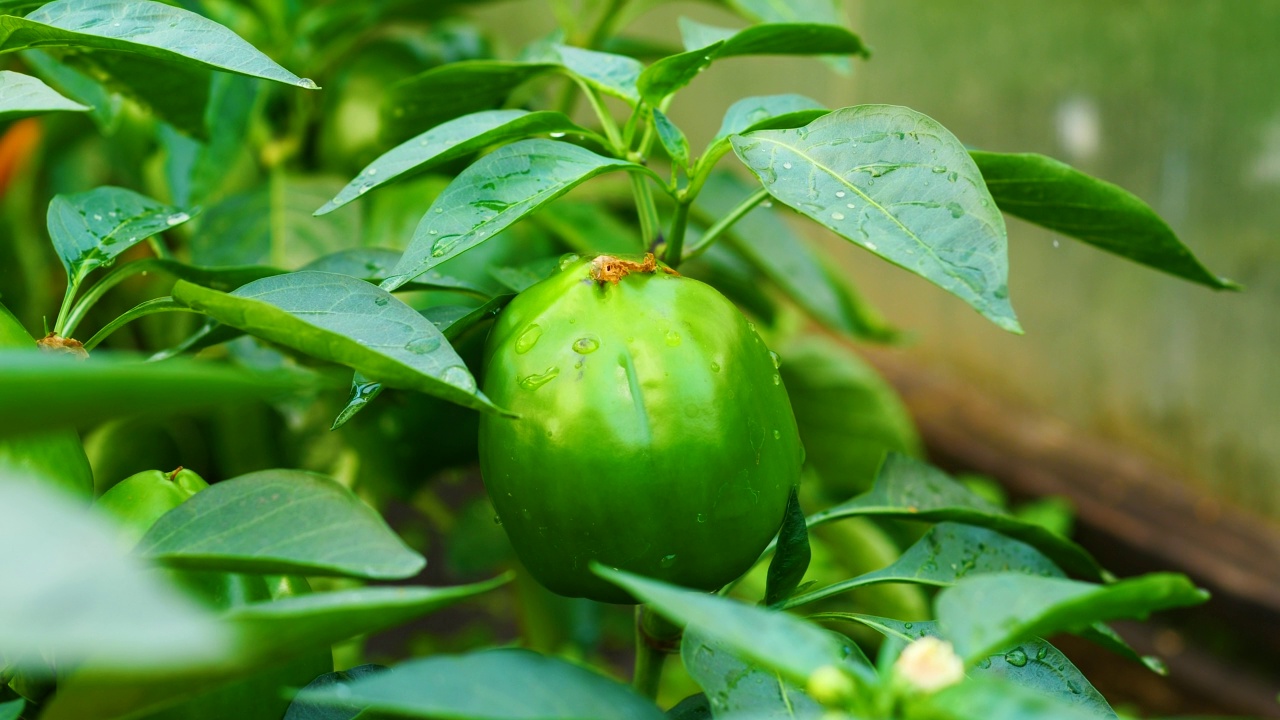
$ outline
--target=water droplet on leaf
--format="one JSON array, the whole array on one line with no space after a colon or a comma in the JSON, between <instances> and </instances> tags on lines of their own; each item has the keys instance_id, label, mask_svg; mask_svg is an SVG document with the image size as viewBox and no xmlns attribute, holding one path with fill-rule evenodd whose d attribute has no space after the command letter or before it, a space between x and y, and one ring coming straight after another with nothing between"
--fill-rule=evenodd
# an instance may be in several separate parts
<instances>
[{"instance_id":1,"label":"water droplet on leaf","mask_svg":"<svg viewBox=\"0 0 1280 720\"><path fill-rule=\"evenodd\" d=\"M405 345L405 349L412 353L421 355L429 353L440 347L440 339L435 336L424 336L410 341Z\"/></svg>"},{"instance_id":2,"label":"water droplet on leaf","mask_svg":"<svg viewBox=\"0 0 1280 720\"><path fill-rule=\"evenodd\" d=\"M451 366L444 371L440 378L445 382L468 392L474 392L476 388L476 383L470 372L464 366Z\"/></svg>"},{"instance_id":3,"label":"water droplet on leaf","mask_svg":"<svg viewBox=\"0 0 1280 720\"><path fill-rule=\"evenodd\" d=\"M575 340L572 346L573 351L579 354L589 354L596 351L600 345L596 338L589 336L585 336Z\"/></svg>"},{"instance_id":4,"label":"water droplet on leaf","mask_svg":"<svg viewBox=\"0 0 1280 720\"><path fill-rule=\"evenodd\" d=\"M551 367L540 373L531 374L520 379L519 383L522 388L529 390L535 390L548 383L557 377L559 373L559 367Z\"/></svg>"},{"instance_id":5,"label":"water droplet on leaf","mask_svg":"<svg viewBox=\"0 0 1280 720\"><path fill-rule=\"evenodd\" d=\"M1028 660L1026 653L1020 648L1017 648L1005 654L1004 659L1007 663L1015 667L1023 667L1027 664Z\"/></svg>"},{"instance_id":6,"label":"water droplet on leaf","mask_svg":"<svg viewBox=\"0 0 1280 720\"><path fill-rule=\"evenodd\" d=\"M515 344L515 350L517 354L524 354L534 347L542 335L542 330L540 326L536 324L529 324L524 330L518 338Z\"/></svg>"}]
</instances>

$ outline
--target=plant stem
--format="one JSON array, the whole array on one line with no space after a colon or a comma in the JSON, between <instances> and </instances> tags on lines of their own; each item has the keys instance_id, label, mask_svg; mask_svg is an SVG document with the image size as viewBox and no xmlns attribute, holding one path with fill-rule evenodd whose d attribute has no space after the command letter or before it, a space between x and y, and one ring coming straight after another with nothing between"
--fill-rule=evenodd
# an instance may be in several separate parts
<instances>
[{"instance_id":1,"label":"plant stem","mask_svg":"<svg viewBox=\"0 0 1280 720\"><path fill-rule=\"evenodd\" d=\"M90 287L75 305L65 319L63 330L66 335L72 335L87 313L98 300L109 290L130 276L159 268L160 264L157 260L149 258L123 264L112 269L96 283Z\"/></svg>"},{"instance_id":2,"label":"plant stem","mask_svg":"<svg viewBox=\"0 0 1280 720\"><path fill-rule=\"evenodd\" d=\"M651 699L656 699L660 684L662 669L666 656L678 651L681 634L681 629L650 610L646 605L640 605L636 607L635 620L635 664L632 685L637 692Z\"/></svg>"},{"instance_id":3,"label":"plant stem","mask_svg":"<svg viewBox=\"0 0 1280 720\"><path fill-rule=\"evenodd\" d=\"M144 316L164 312L198 312L177 302L171 297L167 296L145 301L118 317L100 330L83 344L86 351L91 350L116 330L131 321Z\"/></svg>"},{"instance_id":4,"label":"plant stem","mask_svg":"<svg viewBox=\"0 0 1280 720\"><path fill-rule=\"evenodd\" d=\"M630 172L629 175L636 204L644 248L649 248L658 239L660 222L651 189L645 176L639 172Z\"/></svg>"},{"instance_id":5,"label":"plant stem","mask_svg":"<svg viewBox=\"0 0 1280 720\"><path fill-rule=\"evenodd\" d=\"M684 239L687 226L691 201L682 194L677 199L675 208L666 242L667 246L664 255L664 259L673 269L677 269L682 259Z\"/></svg>"},{"instance_id":6,"label":"plant stem","mask_svg":"<svg viewBox=\"0 0 1280 720\"><path fill-rule=\"evenodd\" d=\"M689 248L683 259L688 259L700 255L734 224L769 196L767 190L761 188L736 206L707 230L695 245Z\"/></svg>"},{"instance_id":7,"label":"plant stem","mask_svg":"<svg viewBox=\"0 0 1280 720\"><path fill-rule=\"evenodd\" d=\"M73 279L69 277L68 282L54 327L53 332L59 336L63 336L63 330L72 307L74 297L78 289L78 284Z\"/></svg>"}]
</instances>

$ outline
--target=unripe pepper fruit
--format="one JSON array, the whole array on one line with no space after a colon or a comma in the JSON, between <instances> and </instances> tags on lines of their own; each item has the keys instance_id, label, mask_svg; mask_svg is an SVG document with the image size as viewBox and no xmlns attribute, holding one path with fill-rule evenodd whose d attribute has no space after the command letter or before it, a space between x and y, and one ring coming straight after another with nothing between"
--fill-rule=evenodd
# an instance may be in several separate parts
<instances>
[{"instance_id":1,"label":"unripe pepper fruit","mask_svg":"<svg viewBox=\"0 0 1280 720\"><path fill-rule=\"evenodd\" d=\"M803 452L791 407L778 373L777 360L737 308L713 288L655 263L604 257L563 262L561 271L517 296L498 318L486 344L482 389L494 403L519 415L516 419L485 414L481 419L479 439L481 470L496 511L521 561L538 580L557 593L615 603L635 602L631 596L591 573L591 561L689 587L712 591L746 572L777 532L792 488L798 481Z\"/></svg>"}]
</instances>

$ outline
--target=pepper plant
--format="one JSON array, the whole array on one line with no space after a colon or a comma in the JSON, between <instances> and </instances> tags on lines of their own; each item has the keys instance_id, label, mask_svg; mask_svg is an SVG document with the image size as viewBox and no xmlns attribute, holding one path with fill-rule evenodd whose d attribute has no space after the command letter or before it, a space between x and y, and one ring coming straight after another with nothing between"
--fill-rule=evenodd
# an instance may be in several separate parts
<instances>
[{"instance_id":1,"label":"pepper plant","mask_svg":"<svg viewBox=\"0 0 1280 720\"><path fill-rule=\"evenodd\" d=\"M916 109L872 104L833 109L796 94L745 97L727 108L713 138L689 138L667 115L671 102L709 66L752 55L814 55L838 72L871 56L829 0L717 2L741 17L733 29L681 19L670 48L630 37L628 24L655 2L551 0L562 29L507 58L494 57L484 33L457 14L463 3L93 0L0 3L0 48L16 69L0 72L1 159L31 157L33 136L50 133L39 163L9 161L9 212L19 219L4 252L0 377L0 718L262 717L581 718L1116 718L1109 703L1047 638L1071 632L1162 673L1105 623L1202 602L1207 595L1177 573L1117 579L1065 535L927 464L903 406L847 342L895 343L901 335L796 229L807 224L942 288L1006 331L1021 333L1008 287L1006 213L1216 291L1236 286L1208 271L1142 200L1044 155L982 152ZM390 667L365 663L358 641L458 604L525 632L450 652L399 653ZM427 534L474 583L426 586ZM606 624L634 605L634 664L606 652ZM96 173L131 188L67 181L80 141L108 160ZM48 195L47 249L33 251L29 204ZM491 498L455 495L478 460ZM66 291L45 294L51 257L61 262ZM407 506L433 520L428 532L402 521ZM335 85L337 101L286 66Z\"/></svg>"}]
</instances>

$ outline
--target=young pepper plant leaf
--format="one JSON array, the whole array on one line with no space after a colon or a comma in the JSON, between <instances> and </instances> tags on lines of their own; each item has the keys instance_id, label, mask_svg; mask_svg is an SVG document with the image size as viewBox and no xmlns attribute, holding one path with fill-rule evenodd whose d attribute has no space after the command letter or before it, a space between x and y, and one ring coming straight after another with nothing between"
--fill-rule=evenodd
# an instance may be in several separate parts
<instances>
[{"instance_id":1,"label":"young pepper plant leaf","mask_svg":"<svg viewBox=\"0 0 1280 720\"><path fill-rule=\"evenodd\" d=\"M316 211L315 216L329 213L358 198L369 191L398 178L408 177L444 163L476 152L488 146L502 144L509 140L550 133L592 134L561 113L546 111L532 112L515 109L476 112L442 123L404 142L380 156L367 166L332 199Z\"/></svg>"},{"instance_id":2,"label":"young pepper plant leaf","mask_svg":"<svg viewBox=\"0 0 1280 720\"><path fill-rule=\"evenodd\" d=\"M543 139L528 139L505 146L485 156L461 172L436 199L417 227L404 255L383 287L392 291L439 264L468 250L581 183L597 175L615 170L646 171L642 166L622 160L607 158L571 144Z\"/></svg>"},{"instance_id":3,"label":"young pepper plant leaf","mask_svg":"<svg viewBox=\"0 0 1280 720\"><path fill-rule=\"evenodd\" d=\"M118 255L151 236L186 222L191 218L190 214L124 188L105 186L87 192L55 196L48 206L47 225L52 243L66 270L71 287L78 287L87 275L97 268L110 265Z\"/></svg>"},{"instance_id":4,"label":"young pepper plant leaf","mask_svg":"<svg viewBox=\"0 0 1280 720\"><path fill-rule=\"evenodd\" d=\"M932 282L958 296L1004 330L1022 332L1008 299L1007 238L1003 219L967 150L951 133L931 118L906 108L883 105L863 105L833 111L802 128L787 130L760 130L730 137L735 151L775 198L860 246Z\"/></svg>"},{"instance_id":5,"label":"young pepper plant leaf","mask_svg":"<svg viewBox=\"0 0 1280 720\"><path fill-rule=\"evenodd\" d=\"M27 702L22 697L18 699L4 702L0 702L0 720L19 720Z\"/></svg>"},{"instance_id":6,"label":"young pepper plant leaf","mask_svg":"<svg viewBox=\"0 0 1280 720\"><path fill-rule=\"evenodd\" d=\"M640 62L632 58L625 56L557 44L553 49L559 57L561 63L571 74L580 78L596 90L618 98L633 106L641 100L637 82L644 68Z\"/></svg>"},{"instance_id":7,"label":"young pepper plant leaf","mask_svg":"<svg viewBox=\"0 0 1280 720\"><path fill-rule=\"evenodd\" d=\"M302 698L296 698L289 706L282 720L354 720L365 709L364 705L353 702L349 703L319 705ZM304 693L348 686L352 683L389 670L385 665L365 664L342 671L327 673L316 678L302 689Z\"/></svg>"},{"instance_id":8,"label":"young pepper plant leaf","mask_svg":"<svg viewBox=\"0 0 1280 720\"><path fill-rule=\"evenodd\" d=\"M326 477L301 470L265 470L217 483L160 517L141 540L135 551L161 564L182 569L271 574L331 575L377 580L403 579L417 574L427 561L406 545L374 510L343 486Z\"/></svg>"},{"instance_id":9,"label":"young pepper plant leaf","mask_svg":"<svg viewBox=\"0 0 1280 720\"><path fill-rule=\"evenodd\" d=\"M1052 718L1056 720L1096 720L1100 717L1117 717L1114 713L1104 716L1092 708L1075 705L1054 696L1047 695L1035 688L1024 687L1019 684L995 677L986 677L973 679L943 689L936 693L922 696L907 708L903 717L907 720L1029 720L1037 718Z\"/></svg>"},{"instance_id":10,"label":"young pepper plant leaf","mask_svg":"<svg viewBox=\"0 0 1280 720\"><path fill-rule=\"evenodd\" d=\"M1117 718L1116 713L1105 699L1070 660L1052 645L1040 638L1033 638L1014 647L991 654L967 672L971 678L996 677L1037 692L1084 711L1097 718ZM823 619L839 619L862 624L883 634L909 643L921 637L933 637L945 639L934 621L907 622L886 618L850 613L824 613L819 616Z\"/></svg>"},{"instance_id":11,"label":"young pepper plant leaf","mask_svg":"<svg viewBox=\"0 0 1280 720\"><path fill-rule=\"evenodd\" d=\"M637 694L628 687L579 665L519 649L494 649L463 655L443 655L411 660L385 671L351 683L344 687L306 690L298 694L298 700L316 705L360 705L372 713L411 717L482 718L488 720L531 720L550 717L565 720L663 720L663 713L650 701Z\"/></svg>"},{"instance_id":12,"label":"young pepper plant leaf","mask_svg":"<svg viewBox=\"0 0 1280 720\"><path fill-rule=\"evenodd\" d=\"M811 559L811 551L805 517L799 502L797 489L793 488L787 504L778 538L777 549L768 568L764 604L775 605L789 598L799 585L807 570Z\"/></svg>"},{"instance_id":13,"label":"young pepper plant leaf","mask_svg":"<svg viewBox=\"0 0 1280 720\"><path fill-rule=\"evenodd\" d=\"M151 0L57 0L39 8L24 18L9 16L0 17L0 53L35 47L65 46L124 52L193 67L225 71L266 79L309 89L317 89L315 83L287 71L226 27L192 12Z\"/></svg>"},{"instance_id":14,"label":"young pepper plant leaf","mask_svg":"<svg viewBox=\"0 0 1280 720\"><path fill-rule=\"evenodd\" d=\"M0 123L25 117L58 111L89 112L92 108L65 97L35 77L11 71L0 71Z\"/></svg>"},{"instance_id":15,"label":"young pepper plant leaf","mask_svg":"<svg viewBox=\"0 0 1280 720\"><path fill-rule=\"evenodd\" d=\"M502 412L484 397L461 359L436 328L413 309L381 288L345 275L308 271L263 278L226 295L179 280L172 290L174 299L223 323L324 360L347 365L392 387L415 390L481 411Z\"/></svg>"},{"instance_id":16,"label":"young pepper plant leaf","mask_svg":"<svg viewBox=\"0 0 1280 720\"><path fill-rule=\"evenodd\" d=\"M341 250L318 258L299 269L305 270L336 273L358 278L371 282L380 282L391 276L392 270L399 261L403 253L388 248L362 247ZM486 300L491 298L490 291L472 282L435 271L431 271L419 276L406 287L413 289L449 290Z\"/></svg>"},{"instance_id":17,"label":"young pepper plant leaf","mask_svg":"<svg viewBox=\"0 0 1280 720\"><path fill-rule=\"evenodd\" d=\"M941 471L915 459L895 453L888 453L871 491L846 502L810 516L809 527L843 518L859 516L875 516L927 522L957 522L992 529L1036 548L1064 570L1094 580L1104 579L1106 575L1093 557L1082 547L1035 524L1018 519L980 498Z\"/></svg>"},{"instance_id":18,"label":"young pepper plant leaf","mask_svg":"<svg viewBox=\"0 0 1280 720\"><path fill-rule=\"evenodd\" d=\"M1149 205L1127 190L1088 175L1060 161L1034 153L1010 154L970 151L997 205L1002 211L1151 268L1218 290L1239 290L1240 286L1209 271L1178 238L1174 232Z\"/></svg>"},{"instance_id":19,"label":"young pepper plant leaf","mask_svg":"<svg viewBox=\"0 0 1280 720\"><path fill-rule=\"evenodd\" d=\"M24 64L58 92L90 108L89 116L103 134L109 135L115 133L124 105L124 96L108 89L99 82L84 73L57 60L49 54L39 50L24 50L20 54Z\"/></svg>"},{"instance_id":20,"label":"young pepper plant leaf","mask_svg":"<svg viewBox=\"0 0 1280 720\"><path fill-rule=\"evenodd\" d=\"M686 630L680 645L680 658L688 673L706 693L712 716L719 717L742 711L765 713L769 717L789 718L793 720L816 720L823 715L824 708L793 684L770 672L740 658L728 646L705 637L695 630Z\"/></svg>"},{"instance_id":21,"label":"young pepper plant leaf","mask_svg":"<svg viewBox=\"0 0 1280 720\"><path fill-rule=\"evenodd\" d=\"M481 111L493 109L521 84L537 76L558 69L558 64L547 62L528 62L489 60L464 60L433 68L389 86L381 111L385 140L400 143L450 120Z\"/></svg>"},{"instance_id":22,"label":"young pepper plant leaf","mask_svg":"<svg viewBox=\"0 0 1280 720\"><path fill-rule=\"evenodd\" d=\"M650 105L657 106L667 97L686 85L715 61L723 58L754 55L852 55L867 57L870 53L857 35L838 25L806 23L766 23L739 30L709 26L681 17L679 25L686 52L660 59L640 73L637 83L640 93Z\"/></svg>"},{"instance_id":23,"label":"young pepper plant leaf","mask_svg":"<svg viewBox=\"0 0 1280 720\"><path fill-rule=\"evenodd\" d=\"M712 145L727 141L728 136L764 129L780 129L802 127L831 111L817 101L802 95L794 94L780 94L765 96L753 96L738 100L727 109L720 127L712 141Z\"/></svg>"},{"instance_id":24,"label":"young pepper plant leaf","mask_svg":"<svg viewBox=\"0 0 1280 720\"><path fill-rule=\"evenodd\" d=\"M662 112L656 108L652 108L654 125L659 141L673 162L678 167L688 168L690 162L690 147L687 139L683 132Z\"/></svg>"},{"instance_id":25,"label":"young pepper plant leaf","mask_svg":"<svg viewBox=\"0 0 1280 720\"><path fill-rule=\"evenodd\" d=\"M834 636L812 624L788 614L742 603L734 600L685 589L593 563L593 569L597 574L624 589L679 626L684 626L727 646L742 657L781 674L804 687L815 672L832 667L845 667L843 649Z\"/></svg>"},{"instance_id":26,"label":"young pepper plant leaf","mask_svg":"<svg viewBox=\"0 0 1280 720\"><path fill-rule=\"evenodd\" d=\"M1035 636L1045 636L1058 632L1078 632L1098 622L1129 618L1143 618L1155 611L1199 604L1208 599L1208 593L1195 587L1183 574L1155 573L1102 585L1057 578L1000 573L968 577L940 593L935 602L936 614L943 633L956 647L958 653L970 663Z\"/></svg>"}]
</instances>

